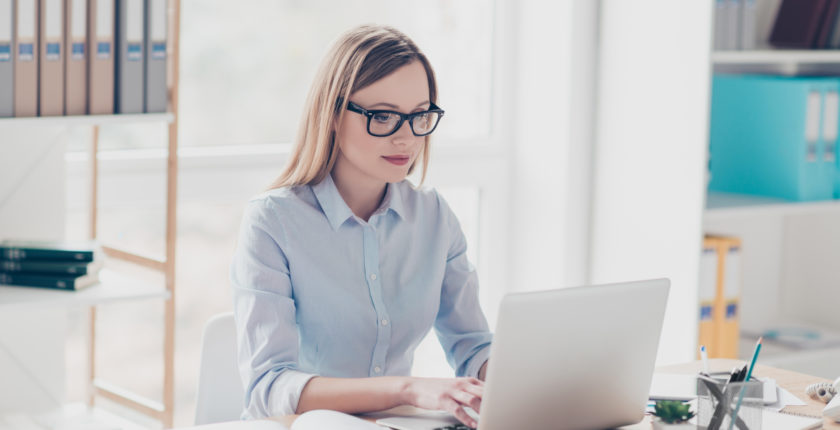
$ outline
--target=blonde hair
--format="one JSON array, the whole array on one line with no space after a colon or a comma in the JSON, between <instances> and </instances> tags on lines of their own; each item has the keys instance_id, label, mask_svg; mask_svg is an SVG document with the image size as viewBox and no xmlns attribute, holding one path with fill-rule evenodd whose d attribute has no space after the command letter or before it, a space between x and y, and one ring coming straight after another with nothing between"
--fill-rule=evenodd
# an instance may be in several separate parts
<instances>
[{"instance_id":1,"label":"blonde hair","mask_svg":"<svg viewBox=\"0 0 840 430\"><path fill-rule=\"evenodd\" d=\"M385 77L404 65L417 61L422 64L427 74L430 102L435 103L437 90L434 72L428 60L410 38L392 27L365 25L349 30L336 41L323 61L310 89L296 139L295 147L283 172L272 184L270 188L320 183L332 169L337 157L337 147L335 143L335 124L340 124L346 112L345 108L352 94ZM429 159L429 136L426 136L422 152L422 183L425 177ZM414 169L416 162L409 167L409 175Z\"/></svg>"}]
</instances>

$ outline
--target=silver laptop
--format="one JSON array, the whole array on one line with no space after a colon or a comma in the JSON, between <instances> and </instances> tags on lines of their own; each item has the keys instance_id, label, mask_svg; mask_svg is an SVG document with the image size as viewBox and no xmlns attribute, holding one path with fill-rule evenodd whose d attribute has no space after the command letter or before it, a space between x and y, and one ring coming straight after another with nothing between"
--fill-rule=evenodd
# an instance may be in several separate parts
<instances>
[{"instance_id":1,"label":"silver laptop","mask_svg":"<svg viewBox=\"0 0 840 430\"><path fill-rule=\"evenodd\" d=\"M508 294L503 298L491 350L484 395L478 421L478 430L541 429L601 429L636 423L643 419L654 368L670 283L667 279L652 280L562 289L538 292ZM430 412L424 416L382 418L376 423L402 430L429 430L458 424L454 417Z\"/></svg>"}]
</instances>

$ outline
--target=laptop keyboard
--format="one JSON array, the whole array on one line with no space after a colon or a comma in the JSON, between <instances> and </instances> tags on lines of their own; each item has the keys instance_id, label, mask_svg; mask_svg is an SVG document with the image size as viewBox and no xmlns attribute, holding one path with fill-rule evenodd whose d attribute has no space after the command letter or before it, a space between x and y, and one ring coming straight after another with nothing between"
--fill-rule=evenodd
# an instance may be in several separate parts
<instances>
[{"instance_id":1,"label":"laptop keyboard","mask_svg":"<svg viewBox=\"0 0 840 430\"><path fill-rule=\"evenodd\" d=\"M463 424L455 424L457 425L453 425L435 428L434 430L477 430L475 429L467 426Z\"/></svg>"}]
</instances>

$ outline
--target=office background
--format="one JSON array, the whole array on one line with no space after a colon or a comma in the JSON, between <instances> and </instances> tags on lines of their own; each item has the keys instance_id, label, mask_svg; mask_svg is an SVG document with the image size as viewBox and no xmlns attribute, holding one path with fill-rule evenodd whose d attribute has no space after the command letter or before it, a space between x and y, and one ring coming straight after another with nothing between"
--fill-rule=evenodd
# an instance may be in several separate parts
<instances>
[{"instance_id":1,"label":"office background","mask_svg":"<svg viewBox=\"0 0 840 430\"><path fill-rule=\"evenodd\" d=\"M437 72L445 118L433 139L431 170L426 182L442 191L461 220L481 282L481 302L492 324L503 293L666 276L673 284L658 361L662 364L694 360L697 331L698 272L704 226L756 238L767 261L782 261L782 236L796 236L796 248L838 257L836 226L811 219L745 218L731 221L705 213L713 11L706 1L626 0L472 0L412 2L355 1L182 0L181 9L178 224L175 425L192 423L202 327L211 315L231 309L227 272L245 200L263 189L279 172L287 156L308 86L331 40L350 26L371 22L394 25L409 34L428 55ZM89 129L81 127L17 130L0 144L0 171L15 172L14 159L43 159L32 181L10 183L0 180L0 191L13 192L16 203L0 205L1 235L8 235L13 224L44 235L43 224L71 239L88 237ZM148 124L101 126L99 235L104 240L156 255L164 252L166 125ZM160 341L163 307L159 300L99 306L98 374L148 396L159 396L162 370ZM781 288L793 275L748 266L771 288L744 292L743 318L761 321L775 318L784 299L797 294ZM72 309L67 338L67 395L70 401L84 399L86 313ZM423 376L452 374L433 334L418 349L414 373ZM824 324L840 328L829 297L812 305ZM61 139L61 145L44 156L39 145L11 147L8 141ZM24 200L43 220L20 217ZM142 279L159 280L161 275L137 272Z\"/></svg>"}]
</instances>

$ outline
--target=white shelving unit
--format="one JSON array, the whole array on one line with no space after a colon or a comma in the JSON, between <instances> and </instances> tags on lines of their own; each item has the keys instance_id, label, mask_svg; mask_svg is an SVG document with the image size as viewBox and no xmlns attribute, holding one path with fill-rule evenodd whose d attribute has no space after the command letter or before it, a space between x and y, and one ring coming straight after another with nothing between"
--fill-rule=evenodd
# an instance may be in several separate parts
<instances>
[{"instance_id":1,"label":"white shelving unit","mask_svg":"<svg viewBox=\"0 0 840 430\"><path fill-rule=\"evenodd\" d=\"M151 123L172 123L175 119L174 113L151 113L149 114L130 114L96 115L64 116L42 117L6 118L0 118L0 129L7 127L15 127L30 126L34 127L57 126L94 126L124 124Z\"/></svg>"},{"instance_id":2,"label":"white shelving unit","mask_svg":"<svg viewBox=\"0 0 840 430\"><path fill-rule=\"evenodd\" d=\"M13 308L18 309L28 306L42 308L48 306L68 306L85 307L117 302L153 299L167 300L172 296L163 286L153 285L126 276L116 271L105 269L99 273L100 282L79 291L70 291L25 287L3 286L0 290L0 310Z\"/></svg>"},{"instance_id":3,"label":"white shelving unit","mask_svg":"<svg viewBox=\"0 0 840 430\"><path fill-rule=\"evenodd\" d=\"M0 375L4 383L0 385L0 428L10 419L20 424L10 428L26 428L28 416L36 428L112 428L115 420L118 428L132 428L125 420L103 411L96 403L96 399L104 399L127 408L126 414L159 423L166 428L172 427L174 414L174 367L176 198L177 184L179 40L180 0L168 0L168 25L167 67L169 104L167 113L4 118L0 119L0 176L0 214L0 237L55 240L64 237L64 135L70 127L85 126L93 129L90 157L91 180L90 229L92 240L97 238L99 167L99 127L126 124L151 123L168 124L166 186L162 191L166 196L166 249L163 257L151 257L118 248L119 244L103 243L104 254L110 259L119 260L161 273L160 280L151 282L132 278L113 270L105 269L100 274L100 282L79 291L66 291L8 286L0 286L0 336L0 363L8 373ZM164 302L162 400L150 399L132 392L130 387L118 387L98 377L96 363L96 307L104 304L138 300L160 300ZM66 308L89 308L88 363L88 390L85 405L64 405L64 345Z\"/></svg>"},{"instance_id":4,"label":"white shelving unit","mask_svg":"<svg viewBox=\"0 0 840 430\"><path fill-rule=\"evenodd\" d=\"M840 289L833 286L840 283L840 246L837 237L840 233L840 223L832 222L840 217L840 201L792 202L765 197L709 192L706 196L703 218L704 230L709 233L733 235L743 239L741 324L754 330L774 324L798 322L823 327L829 331L840 332L840 313L836 313L836 304L840 299ZM803 75L840 76L840 50L790 50L774 49L767 44L779 4L779 0L757 0L756 50L743 51L717 51L710 54L711 67L717 73L756 73L792 76ZM764 363L834 379L840 372L840 347L812 349L797 349L776 344L771 341L764 343L761 359ZM739 347L741 358L748 359L755 342L754 337L743 337ZM828 303L834 303L834 312Z\"/></svg>"},{"instance_id":5,"label":"white shelving unit","mask_svg":"<svg viewBox=\"0 0 840 430\"><path fill-rule=\"evenodd\" d=\"M767 50L733 51L721 51L713 52L711 56L712 62L716 65L728 64L733 65L763 64L776 65L824 64L840 64L840 51L836 50Z\"/></svg>"},{"instance_id":6,"label":"white shelving unit","mask_svg":"<svg viewBox=\"0 0 840 430\"><path fill-rule=\"evenodd\" d=\"M705 215L705 220L719 222L729 220L737 220L756 217L775 217L814 214L835 214L840 215L840 201L792 202L779 199L757 196L711 192L707 196Z\"/></svg>"}]
</instances>

